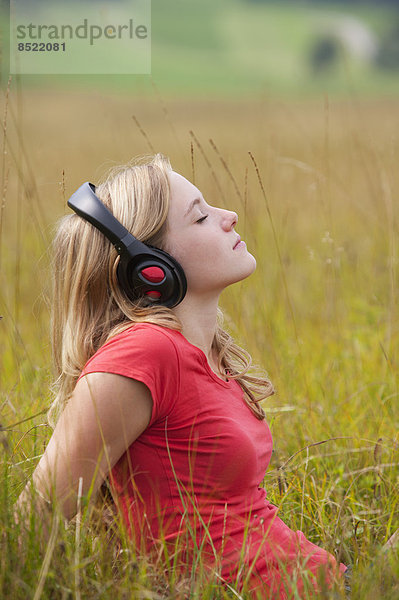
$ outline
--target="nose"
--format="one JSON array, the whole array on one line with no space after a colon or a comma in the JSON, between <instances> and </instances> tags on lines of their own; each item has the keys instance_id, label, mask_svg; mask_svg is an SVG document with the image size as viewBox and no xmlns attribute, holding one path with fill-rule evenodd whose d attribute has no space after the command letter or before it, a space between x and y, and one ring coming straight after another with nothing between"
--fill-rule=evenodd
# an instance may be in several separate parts
<instances>
[{"instance_id":1,"label":"nose","mask_svg":"<svg viewBox=\"0 0 399 600\"><path fill-rule=\"evenodd\" d=\"M229 231L233 229L237 223L238 219L238 215L234 211L224 210L223 209L222 227L227 231Z\"/></svg>"}]
</instances>

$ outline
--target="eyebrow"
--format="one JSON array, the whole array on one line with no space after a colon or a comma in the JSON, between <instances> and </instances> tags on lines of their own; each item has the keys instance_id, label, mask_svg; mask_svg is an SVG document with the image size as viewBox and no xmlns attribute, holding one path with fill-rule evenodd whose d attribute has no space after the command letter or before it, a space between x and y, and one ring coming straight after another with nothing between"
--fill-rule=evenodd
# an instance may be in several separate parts
<instances>
[{"instance_id":1,"label":"eyebrow","mask_svg":"<svg viewBox=\"0 0 399 600\"><path fill-rule=\"evenodd\" d=\"M187 210L184 215L184 217L188 216L188 215L195 206L201 202L201 199L199 198L195 198L195 199L191 201Z\"/></svg>"}]
</instances>

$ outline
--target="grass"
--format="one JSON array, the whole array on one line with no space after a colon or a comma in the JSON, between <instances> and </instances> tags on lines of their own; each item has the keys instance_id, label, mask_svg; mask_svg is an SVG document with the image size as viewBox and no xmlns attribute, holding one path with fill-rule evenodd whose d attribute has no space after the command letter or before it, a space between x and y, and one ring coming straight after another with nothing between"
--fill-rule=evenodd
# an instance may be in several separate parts
<instances>
[{"instance_id":1,"label":"grass","mask_svg":"<svg viewBox=\"0 0 399 600\"><path fill-rule=\"evenodd\" d=\"M376 97L397 95L399 90L396 70L385 71L351 57L339 61L334 67L316 75L310 65L309 57L312 46L326 28L330 29L332 24L349 17L358 19L366 25L380 41L397 20L397 10L393 6L358 3L348 7L343 3L324 3L320 6L312 2L284 1L253 2L249 0L204 0L200 3L190 0L151 0L151 52L152 76L112 76L106 77L93 75L73 76L22 76L25 86L57 85L63 89L78 85L84 90L88 84L108 91L110 85L128 92L142 90L151 93L153 80L162 93L172 96L178 93L206 99L210 93L224 98L227 94L237 99L261 93L275 97L313 97L322 92L342 98L349 91ZM85 3L75 2L73 13L78 23L88 14ZM3 39L7 41L7 16L0 18L4 25ZM114 49L110 46L110 57Z\"/></svg>"},{"instance_id":2,"label":"grass","mask_svg":"<svg viewBox=\"0 0 399 600\"><path fill-rule=\"evenodd\" d=\"M98 94L94 93L22 90L12 85L8 100L1 98L6 138L1 158L2 188L0 251L1 456L0 461L0 598L235 598L234 592L224 590L194 569L180 582L164 570L164 562L137 556L132 544L122 536L122 552L115 557L102 529L95 533L83 498L80 518L65 528L62 519L55 519L49 544L41 546L34 524L22 551L11 515L12 507L50 436L43 412L50 402L49 293L48 245L57 218L67 211L65 201L83 180L97 180L109 166L155 149L170 156L175 169L194 181L209 202L234 208L240 214L237 229L257 257L258 269L250 279L226 291L221 298L228 328L267 370L279 393L264 404L275 442L273 460L264 481L270 500L280 506L281 515L290 527L302 529L308 538L333 552L342 562L354 564L354 599L398 598L398 557L380 558L380 548L398 525L398 306L398 247L397 168L399 108L393 101L285 103L269 101L189 102Z\"/></svg>"}]
</instances>

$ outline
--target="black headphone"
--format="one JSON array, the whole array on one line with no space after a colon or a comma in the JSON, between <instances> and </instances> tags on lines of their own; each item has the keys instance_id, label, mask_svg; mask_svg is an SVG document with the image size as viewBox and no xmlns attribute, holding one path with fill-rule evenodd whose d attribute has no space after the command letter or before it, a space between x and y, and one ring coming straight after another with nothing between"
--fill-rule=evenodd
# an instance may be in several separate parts
<instances>
[{"instance_id":1,"label":"black headphone","mask_svg":"<svg viewBox=\"0 0 399 600\"><path fill-rule=\"evenodd\" d=\"M162 250L148 245L136 239L111 213L95 193L95 186L87 181L69 198L68 204L77 214L92 224L110 240L120 256L117 273L119 284L130 300L135 301L141 298L147 299L153 304L158 304L171 308L182 302L187 290L187 284L185 275L182 267L172 256Z\"/></svg>"}]
</instances>

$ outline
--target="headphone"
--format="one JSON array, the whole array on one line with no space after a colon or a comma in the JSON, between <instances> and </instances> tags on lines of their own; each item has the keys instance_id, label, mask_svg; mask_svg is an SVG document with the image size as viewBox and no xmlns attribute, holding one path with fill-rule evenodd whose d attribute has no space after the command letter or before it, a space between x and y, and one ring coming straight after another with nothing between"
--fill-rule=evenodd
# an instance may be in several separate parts
<instances>
[{"instance_id":1,"label":"headphone","mask_svg":"<svg viewBox=\"0 0 399 600\"><path fill-rule=\"evenodd\" d=\"M187 281L182 267L172 256L162 250L143 243L134 237L112 214L95 193L95 185L86 181L70 198L67 204L72 209L81 217L92 224L110 240L121 257L117 267L117 277L120 286L132 302L142 298L149 300L152 304L161 305L171 308L182 302L187 290Z\"/></svg>"}]
</instances>

